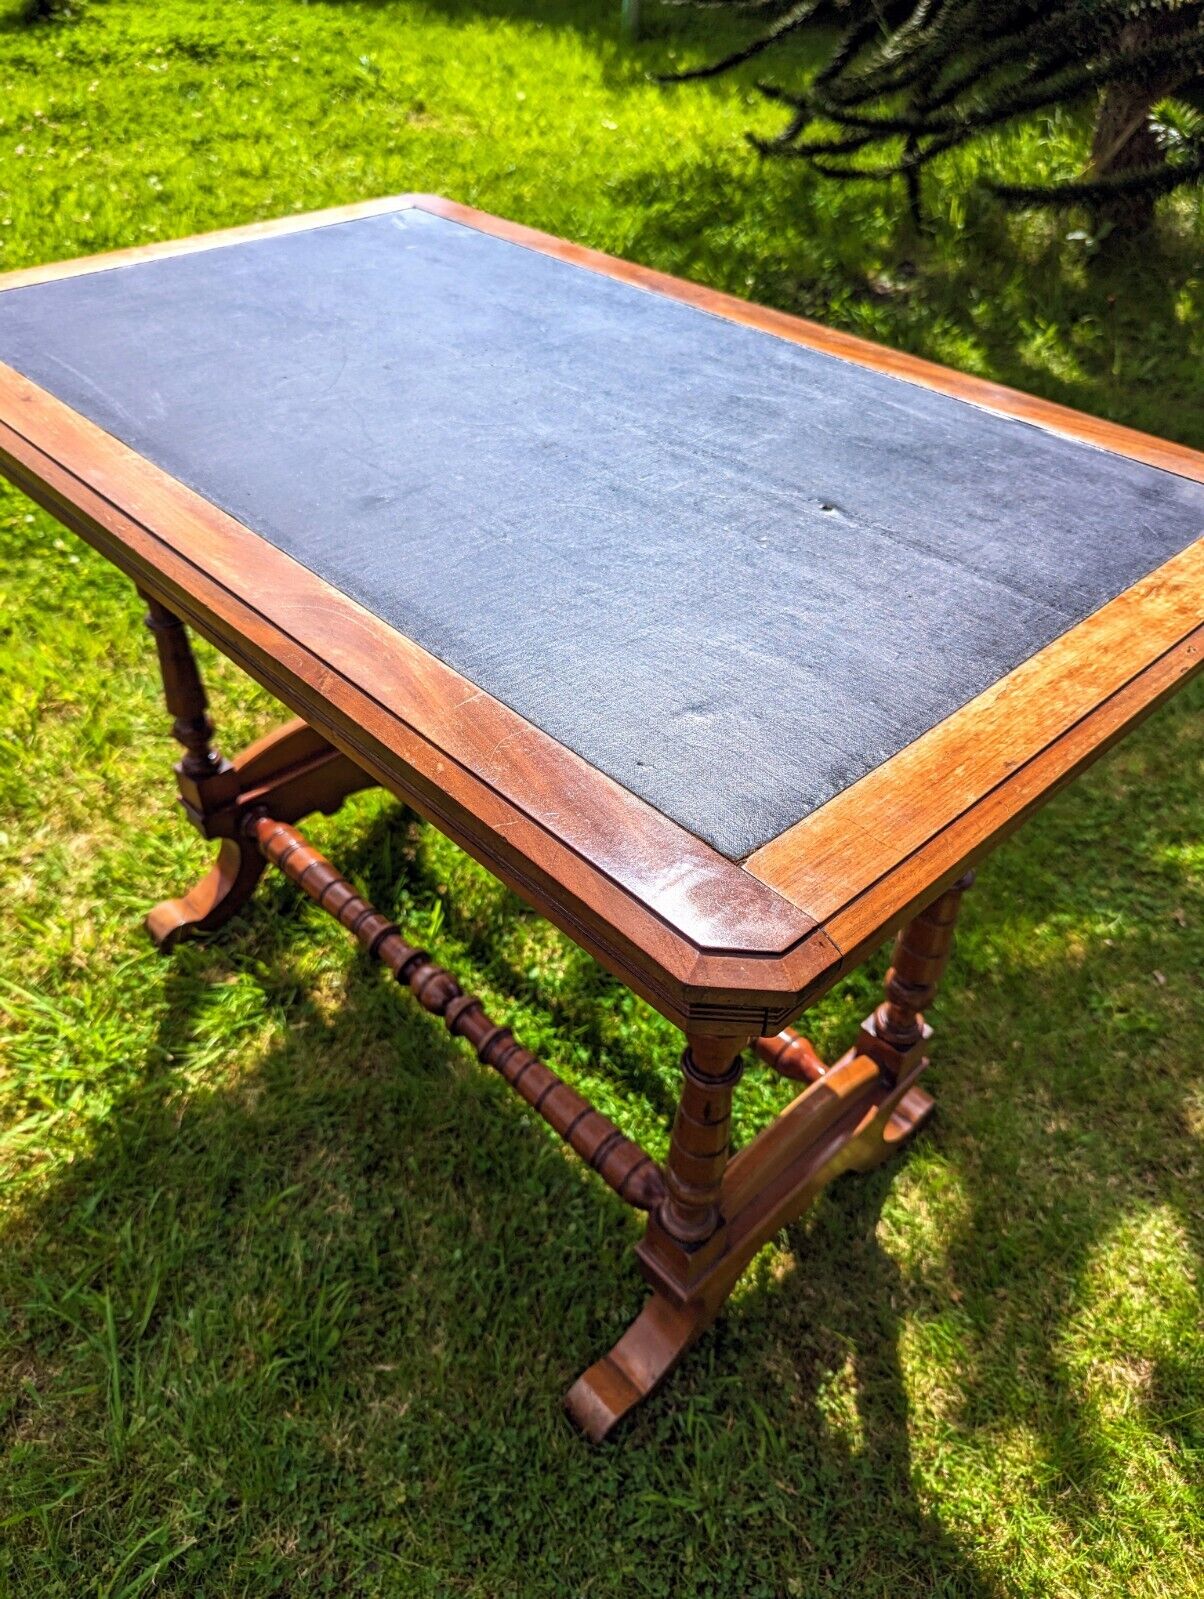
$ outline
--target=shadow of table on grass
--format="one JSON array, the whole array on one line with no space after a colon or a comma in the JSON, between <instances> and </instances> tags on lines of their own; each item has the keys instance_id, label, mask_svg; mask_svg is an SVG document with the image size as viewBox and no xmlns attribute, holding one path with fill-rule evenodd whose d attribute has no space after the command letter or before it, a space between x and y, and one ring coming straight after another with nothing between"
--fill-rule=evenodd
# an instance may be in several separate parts
<instances>
[{"instance_id":1,"label":"shadow of table on grass","mask_svg":"<svg viewBox=\"0 0 1204 1599\"><path fill-rule=\"evenodd\" d=\"M1070 840L1107 826L1143 778L1155 784L1190 757L1195 701L1162 714L1133 757L1064 799L991 863L968 910L959 977L942 1006L935 1128L899 1165L840 1183L757 1269L731 1310L612 1448L588 1450L559 1411L564 1388L630 1320L643 1295L630 1253L638 1226L432 1018L417 1014L279 880L269 880L240 926L155 968L171 993L162 1036L136 1089L114 1104L91 1148L26 1202L9 1329L20 1355L7 1396L5 1473L17 1549L39 1542L102 1571L105 1548L179 1552L158 1578L158 1592L478 1594L995 1595L1005 1592L1009 1540L1021 1536L1015 1476L995 1474L996 1442L1025 1431L1048 1468L1025 1483L1033 1515L1090 1544L1121 1469L1065 1347L1089 1300L1092 1265L1111 1236L1155 1210L1181 1229L1195 1267L1204 1256L1200 1219L1186 1201L1199 1148L1180 1117L1184 1085L1162 1067L1147 1119L1127 1120L1124 1051L1102 1048L1076 1091L1074 1042L1042 1008L1042 990L1090 1001L1091 976L1064 953L994 936L992 917L1077 921L1090 898L1126 905L1129 888L1089 862L1074 885L1060 868ZM353 878L370 881L384 841L400 846L408 822L389 812L358 837L346 815L314 829ZM1193 1383L1169 1358L1154 1361L1142 1399L1155 1432ZM1137 830L1143 860L1174 857L1189 815L1175 799ZM1175 925L1149 947L1113 954L1123 980L1156 957L1176 984ZM1200 907L1199 889L1173 872L1139 889ZM228 1008L219 1035L211 1029L214 996Z\"/></svg>"}]
</instances>

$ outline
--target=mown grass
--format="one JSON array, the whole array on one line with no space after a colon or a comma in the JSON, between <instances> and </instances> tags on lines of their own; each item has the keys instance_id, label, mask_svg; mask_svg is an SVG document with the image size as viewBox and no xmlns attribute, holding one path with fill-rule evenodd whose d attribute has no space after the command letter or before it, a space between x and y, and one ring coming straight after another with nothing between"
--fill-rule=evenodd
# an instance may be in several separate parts
<instances>
[{"instance_id":1,"label":"mown grass","mask_svg":"<svg viewBox=\"0 0 1204 1599\"><path fill-rule=\"evenodd\" d=\"M207 852L173 813L164 715L135 597L111 569L6 490L0 708L2 1239L0 1246L0 1592L23 1596L374 1595L1191 1595L1201 1589L1204 927L1200 688L1190 689L995 855L968 904L953 978L936 1011L938 1121L893 1169L842 1183L763 1257L727 1317L613 1449L587 1451L561 1420L559 1396L641 1302L630 1215L283 883L267 882L250 913L214 942L159 960L138 928L143 909L202 870ZM1099 270L1062 239L1069 223L1004 218L972 190L972 157L933 194L934 235L916 240L877 191L810 188L790 166L758 167L739 135L762 115L743 84L663 92L644 71L707 50L706 18L661 13L637 50L618 45L615 7L574 0L429 0L429 4L96 4L70 26L0 31L0 267L406 189L429 188L1201 445L1201 221L1189 198L1176 203L1157 248ZM675 1034L439 837L375 795L312 827L314 839L596 1101L661 1151L674 1088ZM266 696L202 649L224 747L236 748L278 714ZM882 961L824 1001L811 1031L839 1049L873 997ZM1074 163L1074 126L1054 122L1013 137L1002 154L1028 173ZM744 1138L782 1097L755 1069L740 1102Z\"/></svg>"}]
</instances>

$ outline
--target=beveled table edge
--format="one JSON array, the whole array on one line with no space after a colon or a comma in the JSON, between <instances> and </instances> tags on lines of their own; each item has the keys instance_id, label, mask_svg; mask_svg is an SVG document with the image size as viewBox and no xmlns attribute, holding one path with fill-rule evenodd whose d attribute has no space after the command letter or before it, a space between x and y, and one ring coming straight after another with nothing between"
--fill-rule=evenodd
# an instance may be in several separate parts
<instances>
[{"instance_id":1,"label":"beveled table edge","mask_svg":"<svg viewBox=\"0 0 1204 1599\"><path fill-rule=\"evenodd\" d=\"M20 374L0 363L0 472L167 605L381 782L427 817L670 1018L695 1027L766 1026L797 1012L801 998L840 964L839 953L806 913L282 552Z\"/></svg>"},{"instance_id":2,"label":"beveled table edge","mask_svg":"<svg viewBox=\"0 0 1204 1599\"><path fill-rule=\"evenodd\" d=\"M752 854L745 863L749 870L815 916L853 965L925 902L949 884L1114 743L1204 668L1204 630L1198 606L1194 620L1184 631L1079 713L1051 725L1048 738L1014 759L992 741L990 728L972 725L977 715L999 723L1009 715L1009 696L1023 687L1006 679L982 696L899 754L894 773L887 762L808 818ZM978 781L970 798L959 793L959 781L973 776ZM887 784L897 801L889 815L883 805ZM1204 555L1204 542L1190 548Z\"/></svg>"},{"instance_id":3,"label":"beveled table edge","mask_svg":"<svg viewBox=\"0 0 1204 1599\"><path fill-rule=\"evenodd\" d=\"M436 195L414 193L406 198L413 207L690 305L695 308L851 363L902 379L1063 436L1204 483L1204 453L948 367L796 315L766 307L730 294L583 246Z\"/></svg>"},{"instance_id":4,"label":"beveled table edge","mask_svg":"<svg viewBox=\"0 0 1204 1599\"><path fill-rule=\"evenodd\" d=\"M1085 681L1081 672L1094 647L1082 630L1123 602L1140 606L1159 575L1202 547L1198 542L1087 618L866 777L738 863L733 863L246 529L24 378L0 365L0 464L18 484L168 603L281 698L442 828L674 1021L736 1028L757 1013L767 1029L789 1019L958 870L945 859L956 842L960 862L980 854L1199 668L1199 634L1155 650L1120 685ZM455 728L428 697L417 719L397 715L263 611L244 606L289 660L239 634L230 619L243 601L227 587L225 611L198 593L200 570L173 549L170 572L153 560L148 540L171 546L163 527L123 504L131 481L205 520L219 519L293 569L320 587L323 607L336 600L353 633L383 632L426 672L458 679L477 716L507 719L511 753L533 747L588 790L602 816L622 825L622 859L588 839L574 839L547 814L548 791L534 793L519 767L482 778L468 742L449 752ZM0 290L416 208L768 333L1203 483L1203 453L575 244L434 195L404 194L2 274ZM859 808L871 792L901 787L918 758L957 757L977 716L1002 696L1016 697L1033 672L1048 684L1070 668L1084 697L1072 726L1033 731L1030 745L1005 780L987 780L957 809L888 839L859 824ZM388 743L356 726L343 703L356 697L395 723ZM31 400L46 409L73 439L63 451L29 422ZM437 805L447 759L471 800ZM684 869L684 902L656 874L667 858ZM699 917L688 881L696 867L713 910ZM421 743L427 765L394 748L402 733ZM822 852L836 822L849 847L829 858ZM647 827L652 856L634 860L629 845ZM14 382L27 391L14 413Z\"/></svg>"}]
</instances>

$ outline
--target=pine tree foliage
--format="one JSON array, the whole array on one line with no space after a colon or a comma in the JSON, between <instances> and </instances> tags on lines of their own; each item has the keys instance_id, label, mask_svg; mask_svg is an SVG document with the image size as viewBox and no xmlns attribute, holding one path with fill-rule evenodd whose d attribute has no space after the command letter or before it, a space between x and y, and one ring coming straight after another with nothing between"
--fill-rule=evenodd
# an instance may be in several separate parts
<instances>
[{"instance_id":1,"label":"pine tree foliage","mask_svg":"<svg viewBox=\"0 0 1204 1599\"><path fill-rule=\"evenodd\" d=\"M921 172L941 155L1020 118L1097 99L1101 108L1090 158L1076 177L1043 187L992 181L991 186L1004 200L1030 205L1087 203L1101 213L1131 204L1150 206L1155 198L1204 177L1204 122L1196 108L1176 95L1192 95L1204 81L1204 0L893 0L799 0L781 5L759 0L694 0L698 3L759 13L759 27L745 47L706 67L674 75L669 81L714 77L781 48L785 42L818 20L838 25L826 62L801 86L760 81L759 92L786 111L787 121L776 137L751 139L761 152L804 161L822 175L844 180L904 179L913 211L918 216Z\"/></svg>"}]
</instances>

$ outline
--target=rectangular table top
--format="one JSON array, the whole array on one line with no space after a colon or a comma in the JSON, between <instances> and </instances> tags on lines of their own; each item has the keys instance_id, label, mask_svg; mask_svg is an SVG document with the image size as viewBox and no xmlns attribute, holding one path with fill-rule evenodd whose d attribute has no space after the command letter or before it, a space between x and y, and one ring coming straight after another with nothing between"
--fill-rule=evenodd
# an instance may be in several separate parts
<instances>
[{"instance_id":1,"label":"rectangular table top","mask_svg":"<svg viewBox=\"0 0 1204 1599\"><path fill-rule=\"evenodd\" d=\"M1204 605L1204 457L430 197L405 197L0 277L0 469L81 532L677 1019L758 1017L767 1030L1200 666Z\"/></svg>"},{"instance_id":2,"label":"rectangular table top","mask_svg":"<svg viewBox=\"0 0 1204 1599\"><path fill-rule=\"evenodd\" d=\"M730 858L741 859L841 792L1204 532L1204 485L717 316L443 217L412 209L22 287L0 296L0 358Z\"/></svg>"}]
</instances>

